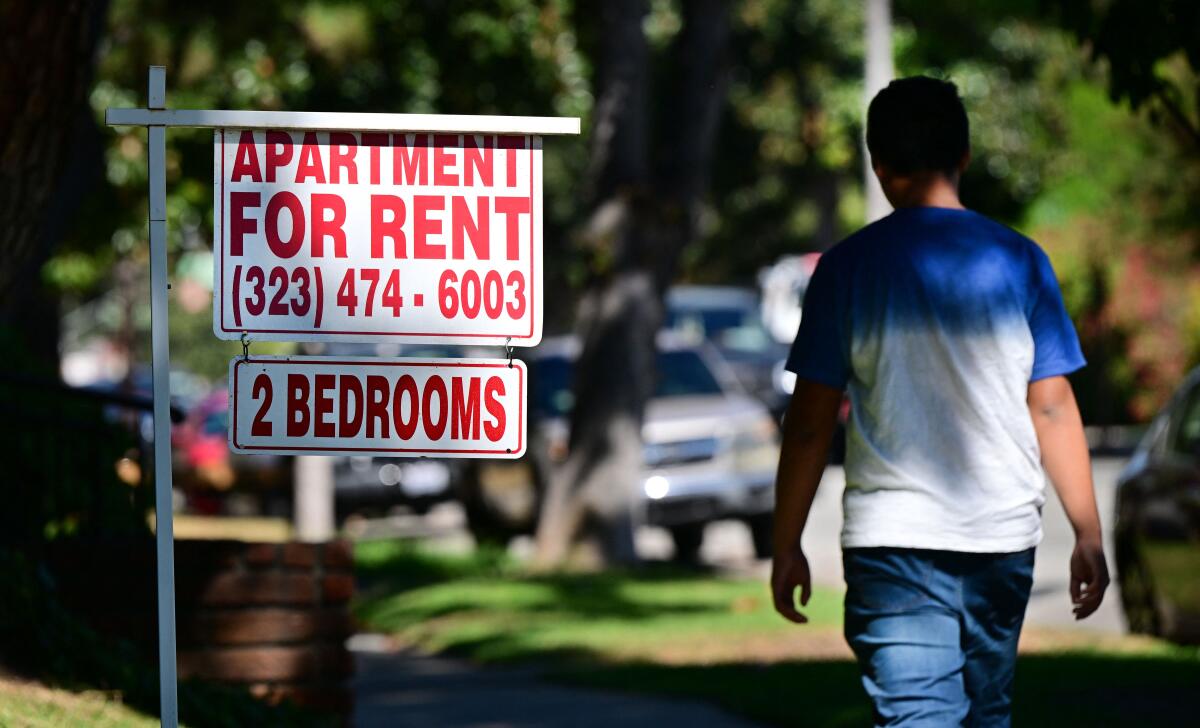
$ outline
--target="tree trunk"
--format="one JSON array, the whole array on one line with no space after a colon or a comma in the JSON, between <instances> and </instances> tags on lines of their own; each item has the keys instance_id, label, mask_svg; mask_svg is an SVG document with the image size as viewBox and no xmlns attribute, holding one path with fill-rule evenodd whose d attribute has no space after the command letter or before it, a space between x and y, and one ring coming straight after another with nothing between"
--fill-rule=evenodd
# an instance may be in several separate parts
<instances>
[{"instance_id":1,"label":"tree trunk","mask_svg":"<svg viewBox=\"0 0 1200 728\"><path fill-rule=\"evenodd\" d=\"M643 461L641 432L645 407L654 390L656 335L663 319L663 293L676 274L680 252L697 235L701 197L707 185L716 131L725 91L724 54L729 29L723 0L697 0L683 4L684 24L672 50L671 115L658 127L663 133L656 165L652 164L648 112L649 77L648 50L641 25L646 11L645 0L624 0L602 4L598 96L594 126L590 192L596 202L580 237L604 265L581 302L577 328L583 345L576 368L569 454L563 466L551 477L539 525L536 561L543 567L563 562L572 544L584 536L593 539L604 563L635 562L634 536L642 500L640 490Z\"/></svg>"},{"instance_id":2,"label":"tree trunk","mask_svg":"<svg viewBox=\"0 0 1200 728\"><path fill-rule=\"evenodd\" d=\"M12 326L29 334L27 344L55 352L57 337L45 335L48 323L55 323L49 330L56 333L57 311L41 285L40 271L56 239L60 237L82 192L80 186L63 182L83 178L87 163L81 164L81 146L99 146L87 102L95 47L103 24L105 0L76 0L53 2L8 0L0 5L0 26L7 30L0 51L0 326Z\"/></svg>"}]
</instances>

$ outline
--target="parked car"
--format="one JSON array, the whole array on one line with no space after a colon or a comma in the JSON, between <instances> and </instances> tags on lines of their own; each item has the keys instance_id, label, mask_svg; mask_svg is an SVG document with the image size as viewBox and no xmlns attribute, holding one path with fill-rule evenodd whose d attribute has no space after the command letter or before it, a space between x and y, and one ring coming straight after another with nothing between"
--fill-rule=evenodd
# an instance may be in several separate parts
<instances>
[{"instance_id":1,"label":"parked car","mask_svg":"<svg viewBox=\"0 0 1200 728\"><path fill-rule=\"evenodd\" d=\"M646 522L669 529L679 560L694 560L700 551L705 526L716 519L733 518L745 521L750 528L757 554L764 557L770 554L774 472L778 457L779 437L776 422L761 402L746 394L731 371L711 345L685 343L665 336L659 344L657 389L647 408L643 430L645 469L640 482ZM575 338L546 340L529 357L531 426L529 452L518 461L472 461L458 487L470 525L478 539L497 539L534 531L542 497L551 469L566 457L574 364L580 346Z\"/></svg>"},{"instance_id":2,"label":"parked car","mask_svg":"<svg viewBox=\"0 0 1200 728\"><path fill-rule=\"evenodd\" d=\"M228 446L229 407L227 389L219 388L197 401L184 418L172 431L175 485L186 495L190 509L204 513L224 513L231 494L248 496L255 512L277 514L286 513L291 495L291 465L289 459L279 455L242 455L230 453Z\"/></svg>"},{"instance_id":3,"label":"parked car","mask_svg":"<svg viewBox=\"0 0 1200 728\"><path fill-rule=\"evenodd\" d=\"M676 336L695 342L705 341L713 345L728 364L746 391L759 399L779 418L787 407L791 389L786 387L783 368L789 347L773 338L764 325L758 295L753 289L728 286L675 286L666 295L666 313L664 328Z\"/></svg>"},{"instance_id":4,"label":"parked car","mask_svg":"<svg viewBox=\"0 0 1200 728\"><path fill-rule=\"evenodd\" d=\"M1155 635L1179 642L1200 643L1200 369L1193 371L1152 424L1119 479L1116 501L1115 558L1122 604L1131 631Z\"/></svg>"},{"instance_id":5,"label":"parked car","mask_svg":"<svg viewBox=\"0 0 1200 728\"><path fill-rule=\"evenodd\" d=\"M795 387L796 376L784 368L791 343L781 343L766 329L758 296L752 289L721 286L678 286L669 290L666 299L667 311L665 328L683 339L710 342L732 368L742 386L766 405L777 421L781 423ZM850 412L848 397L840 407L838 423L830 448L830 462L836 464L844 463L846 448L845 426ZM816 254L802 257L806 265L815 266Z\"/></svg>"},{"instance_id":6,"label":"parked car","mask_svg":"<svg viewBox=\"0 0 1200 728\"><path fill-rule=\"evenodd\" d=\"M351 514L384 513L396 506L405 506L419 514L425 513L435 504L452 498L451 484L460 468L454 460L418 458L399 458L375 456L335 457L334 464L335 506L336 518L340 522Z\"/></svg>"}]
</instances>

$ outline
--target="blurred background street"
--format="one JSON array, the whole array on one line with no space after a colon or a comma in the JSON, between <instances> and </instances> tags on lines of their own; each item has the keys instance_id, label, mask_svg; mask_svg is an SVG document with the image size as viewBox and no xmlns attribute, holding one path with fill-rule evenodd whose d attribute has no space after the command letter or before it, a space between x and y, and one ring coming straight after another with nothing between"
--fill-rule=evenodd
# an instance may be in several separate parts
<instances>
[{"instance_id":1,"label":"blurred background street","mask_svg":"<svg viewBox=\"0 0 1200 728\"><path fill-rule=\"evenodd\" d=\"M863 143L866 102L893 78L921 74L955 82L970 117L971 162L960 180L963 204L1036 240L1050 259L1089 365L1069 377L1088 433L1112 585L1098 614L1075 623L1067 595L1072 533L1050 488L1014 690L1015 726L1196 726L1200 709L1200 107L1200 4L1189 0L445 0L263 0L251 3L145 0L13 0L0 4L0 545L0 726L157 725L159 706L155 539L161 515L173 514L181 722L191 727L363 725L514 728L566 725L862 726L870 709L842 631L840 531L847 400L804 541L816 584L803 628L776 615L767 588L781 420L796 382L783 368L817 261L841 239L888 213ZM528 367L528 452L518 460L238 454L230 449L229 361L248 354L392 358L508 357L505 348L363 342L223 341L214 335L214 238L221 242L211 129L171 128L164 144L170 427L171 497L157 498L153 452L147 128L106 126L106 109L145 107L149 66L165 66L167 109L577 117L582 133L541 139L543 340L511 353Z\"/></svg>"}]
</instances>

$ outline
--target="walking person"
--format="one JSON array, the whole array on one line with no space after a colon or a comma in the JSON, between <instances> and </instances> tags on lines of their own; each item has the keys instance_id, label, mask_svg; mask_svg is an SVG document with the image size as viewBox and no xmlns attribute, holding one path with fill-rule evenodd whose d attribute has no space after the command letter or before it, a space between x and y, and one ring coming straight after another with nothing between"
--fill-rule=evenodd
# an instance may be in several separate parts
<instances>
[{"instance_id":1,"label":"walking person","mask_svg":"<svg viewBox=\"0 0 1200 728\"><path fill-rule=\"evenodd\" d=\"M868 111L867 142L873 168L895 212L850 236L821 257L806 294L801 325L786 366L799 377L785 421L777 483L772 588L776 610L801 624L812 581L800 537L825 466L844 392L850 400L841 540L846 583L845 636L856 655L877 726L1008 726L1019 632L1028 600L1047 475L1057 492L1077 538L1070 564L1070 592L1077 620L1097 610L1109 581L1082 422L1067 375L1085 363L1049 260L1035 242L962 206L958 182L969 161L968 116L953 84L921 76L894 81L874 98Z\"/></svg>"}]
</instances>

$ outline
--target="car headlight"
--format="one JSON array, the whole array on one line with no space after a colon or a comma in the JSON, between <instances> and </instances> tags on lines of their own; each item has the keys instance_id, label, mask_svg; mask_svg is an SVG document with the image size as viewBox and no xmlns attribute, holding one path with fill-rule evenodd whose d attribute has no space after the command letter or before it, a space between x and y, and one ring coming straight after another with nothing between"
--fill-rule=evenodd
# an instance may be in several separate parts
<instances>
[{"instance_id":1,"label":"car headlight","mask_svg":"<svg viewBox=\"0 0 1200 728\"><path fill-rule=\"evenodd\" d=\"M651 475L645 482L643 486L644 492L647 497L652 500L658 500L663 498L669 493L670 487L669 481L663 475Z\"/></svg>"}]
</instances>

